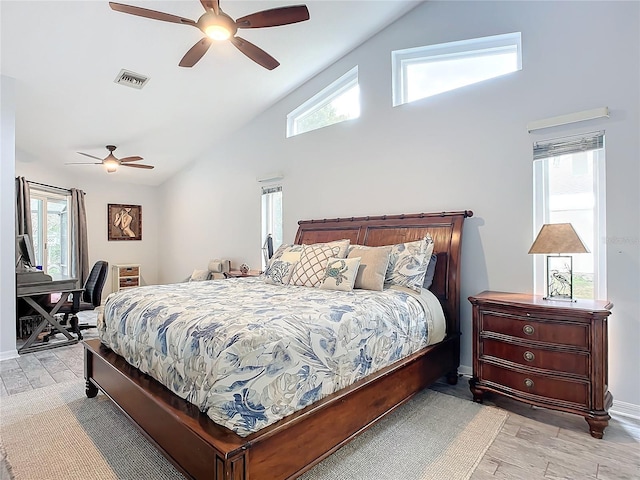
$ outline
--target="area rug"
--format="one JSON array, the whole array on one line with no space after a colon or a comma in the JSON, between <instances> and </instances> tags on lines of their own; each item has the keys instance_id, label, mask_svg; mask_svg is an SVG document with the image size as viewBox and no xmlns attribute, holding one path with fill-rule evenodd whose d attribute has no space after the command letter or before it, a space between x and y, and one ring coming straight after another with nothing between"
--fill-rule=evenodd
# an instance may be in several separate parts
<instances>
[{"instance_id":1,"label":"area rug","mask_svg":"<svg viewBox=\"0 0 640 480\"><path fill-rule=\"evenodd\" d=\"M77 380L0 398L0 451L6 454L6 468L0 471L16 480L99 480L114 479L133 480L148 479L159 480L184 478L145 438L104 394L90 400L84 396L84 381ZM507 416L504 411L426 389L371 428L303 475L300 480L463 480L469 478L502 426Z\"/></svg>"}]
</instances>

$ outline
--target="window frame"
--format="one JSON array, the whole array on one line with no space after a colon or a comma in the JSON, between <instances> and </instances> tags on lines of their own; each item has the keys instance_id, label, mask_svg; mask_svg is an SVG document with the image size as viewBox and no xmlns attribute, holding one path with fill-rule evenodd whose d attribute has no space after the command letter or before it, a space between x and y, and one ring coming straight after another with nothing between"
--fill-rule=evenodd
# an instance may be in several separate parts
<instances>
[{"instance_id":1,"label":"window frame","mask_svg":"<svg viewBox=\"0 0 640 480\"><path fill-rule=\"evenodd\" d=\"M602 145L597 148L587 148L582 150L593 154L593 191L595 204L593 208L593 245L588 246L593 256L593 299L607 299L606 228L606 152L604 138L604 132L593 133L538 141L534 143L534 152L538 144L566 144L568 140L592 137L602 135ZM577 149L573 151L560 151L558 155L539 156L533 160L533 234L532 243L544 223L549 223L549 205L548 163L560 156L579 153ZM533 255L534 268L533 277L535 294L543 296L546 292L546 255Z\"/></svg>"},{"instance_id":2,"label":"window frame","mask_svg":"<svg viewBox=\"0 0 640 480\"><path fill-rule=\"evenodd\" d=\"M500 51L508 47L517 46L517 71L522 70L522 47L521 32L509 33L451 42L410 48L392 51L392 98L394 107L419 100L409 100L407 66L419 63L427 63L440 61L446 59L478 56L478 52L486 52L490 50ZM505 74L501 74L490 78L496 78ZM428 98L430 95L419 99Z\"/></svg>"},{"instance_id":3,"label":"window frame","mask_svg":"<svg viewBox=\"0 0 640 480\"><path fill-rule=\"evenodd\" d=\"M64 275L71 275L71 267L73 220L71 214L71 195L55 193L31 187L30 196L31 201L36 200L41 202L41 217L35 219L32 207L30 210L32 224L37 225L37 230L38 238L32 239L37 260L45 273L49 273L50 268L49 261L48 218L49 213L48 202L60 202L61 200L66 202L66 235L61 230L61 247L63 243L62 239L66 238L66 247L61 252L61 262L66 258L67 262L60 265L60 273ZM35 227L34 229L34 238L35 236Z\"/></svg>"},{"instance_id":4,"label":"window frame","mask_svg":"<svg viewBox=\"0 0 640 480\"><path fill-rule=\"evenodd\" d=\"M286 134L287 138L345 121L358 118L360 114L354 117L318 127L309 130L299 131L297 126L297 122L325 107L338 97L354 87L359 87L358 66L356 65L351 69L319 92L301 104L287 115Z\"/></svg>"},{"instance_id":5,"label":"window frame","mask_svg":"<svg viewBox=\"0 0 640 480\"><path fill-rule=\"evenodd\" d=\"M283 242L283 198L282 196L283 190L281 182L268 185L263 185L261 189L261 249L266 239L268 234L272 234L273 246L274 252ZM280 216L281 220L280 231L276 232L274 228L274 211L275 203L272 196L275 193L281 193L280 206ZM266 260L263 256L263 269L266 269Z\"/></svg>"}]
</instances>

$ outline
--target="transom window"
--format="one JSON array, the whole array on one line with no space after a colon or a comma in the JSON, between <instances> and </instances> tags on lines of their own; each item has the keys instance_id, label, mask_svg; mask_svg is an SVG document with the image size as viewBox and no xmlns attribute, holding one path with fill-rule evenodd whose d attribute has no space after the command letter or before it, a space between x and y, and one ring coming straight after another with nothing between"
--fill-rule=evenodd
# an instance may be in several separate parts
<instances>
[{"instance_id":1,"label":"transom window","mask_svg":"<svg viewBox=\"0 0 640 480\"><path fill-rule=\"evenodd\" d=\"M298 107L287 115L287 138L337 123L360 117L360 105L358 75L358 67L356 66L348 72Z\"/></svg>"},{"instance_id":2,"label":"transom window","mask_svg":"<svg viewBox=\"0 0 640 480\"><path fill-rule=\"evenodd\" d=\"M521 33L513 33L400 50L392 52L393 86L393 105L396 106L411 102L517 71L522 69L521 50Z\"/></svg>"}]
</instances>

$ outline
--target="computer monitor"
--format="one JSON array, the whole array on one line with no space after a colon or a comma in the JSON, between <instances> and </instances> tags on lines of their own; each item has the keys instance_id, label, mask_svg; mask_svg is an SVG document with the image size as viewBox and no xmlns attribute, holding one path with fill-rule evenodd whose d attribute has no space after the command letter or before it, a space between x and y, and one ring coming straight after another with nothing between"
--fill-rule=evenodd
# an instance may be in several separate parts
<instances>
[{"instance_id":1,"label":"computer monitor","mask_svg":"<svg viewBox=\"0 0 640 480\"><path fill-rule=\"evenodd\" d=\"M27 267L36 267L36 263L37 263L35 254L31 240L28 234L17 235L17 244L18 260L15 266L19 266L21 265Z\"/></svg>"}]
</instances>

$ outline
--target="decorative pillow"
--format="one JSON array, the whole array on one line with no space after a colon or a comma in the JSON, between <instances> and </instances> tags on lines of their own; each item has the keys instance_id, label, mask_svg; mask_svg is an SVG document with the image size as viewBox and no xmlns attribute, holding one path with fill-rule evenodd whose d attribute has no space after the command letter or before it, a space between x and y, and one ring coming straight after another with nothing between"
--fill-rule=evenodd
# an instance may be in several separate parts
<instances>
[{"instance_id":1,"label":"decorative pillow","mask_svg":"<svg viewBox=\"0 0 640 480\"><path fill-rule=\"evenodd\" d=\"M299 250L301 251L286 251L281 255L280 260L284 262L295 263L299 261L302 253L302 249Z\"/></svg>"},{"instance_id":2,"label":"decorative pillow","mask_svg":"<svg viewBox=\"0 0 640 480\"><path fill-rule=\"evenodd\" d=\"M350 244L350 239L342 239L336 241L321 243L313 244L316 245L326 245L332 247L339 247L338 253L334 256L337 258L346 258L347 254Z\"/></svg>"},{"instance_id":3,"label":"decorative pillow","mask_svg":"<svg viewBox=\"0 0 640 480\"><path fill-rule=\"evenodd\" d=\"M272 257L269 261L269 266L278 260L281 260L283 255L288 252L297 252L301 253L303 245L293 244L281 244L279 248L275 251Z\"/></svg>"},{"instance_id":4,"label":"decorative pillow","mask_svg":"<svg viewBox=\"0 0 640 480\"><path fill-rule=\"evenodd\" d=\"M285 285L289 284L291 276L295 267L295 263L279 260L271 263L264 273L264 279L265 283L277 285Z\"/></svg>"},{"instance_id":5,"label":"decorative pillow","mask_svg":"<svg viewBox=\"0 0 640 480\"><path fill-rule=\"evenodd\" d=\"M198 269L194 270L190 278L189 277L189 282L198 281L202 281L209 280L209 274L210 274L209 270L196 270Z\"/></svg>"},{"instance_id":6,"label":"decorative pillow","mask_svg":"<svg viewBox=\"0 0 640 480\"><path fill-rule=\"evenodd\" d=\"M278 260L286 261L292 263L299 261L301 253L302 253L303 245L297 244L282 244L274 253L272 257L269 261L269 265ZM313 246L326 245L333 247L340 247L335 257L340 258L345 258L349 247L350 241L349 239L344 239L325 243L320 243L312 244Z\"/></svg>"},{"instance_id":7,"label":"decorative pillow","mask_svg":"<svg viewBox=\"0 0 640 480\"><path fill-rule=\"evenodd\" d=\"M349 248L348 258L360 258L360 264L355 281L354 288L379 291L383 290L386 272L389 263L391 248L390 246L376 247L368 247L355 245Z\"/></svg>"},{"instance_id":8,"label":"decorative pillow","mask_svg":"<svg viewBox=\"0 0 640 480\"><path fill-rule=\"evenodd\" d=\"M390 260L386 275L385 282L385 286L394 285L404 286L420 292L423 284L429 260L433 251L433 240L428 233L422 240L393 245L391 249Z\"/></svg>"},{"instance_id":9,"label":"decorative pillow","mask_svg":"<svg viewBox=\"0 0 640 480\"><path fill-rule=\"evenodd\" d=\"M230 260L213 259L209 261L208 270L213 273L220 273L229 272L230 268Z\"/></svg>"},{"instance_id":10,"label":"decorative pillow","mask_svg":"<svg viewBox=\"0 0 640 480\"><path fill-rule=\"evenodd\" d=\"M337 257L341 250L340 245L332 246L322 243L310 245L303 245L300 261L296 265L291 278L290 282L294 285L316 287L320 285L324 276L328 260L331 258Z\"/></svg>"},{"instance_id":11,"label":"decorative pillow","mask_svg":"<svg viewBox=\"0 0 640 480\"><path fill-rule=\"evenodd\" d=\"M360 258L349 258L345 259L339 258L330 258L327 263L323 280L320 286L321 289L348 291L352 291L354 286L360 263Z\"/></svg>"},{"instance_id":12,"label":"decorative pillow","mask_svg":"<svg viewBox=\"0 0 640 480\"><path fill-rule=\"evenodd\" d=\"M437 261L437 254L432 254L428 264L423 285L423 288L429 289L432 285L435 274L435 270Z\"/></svg>"}]
</instances>

